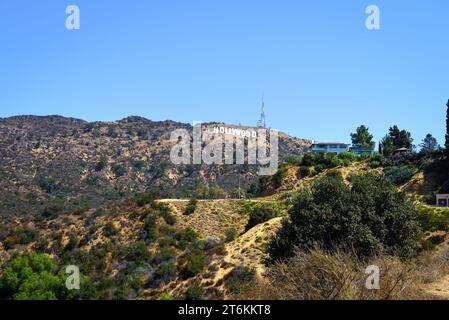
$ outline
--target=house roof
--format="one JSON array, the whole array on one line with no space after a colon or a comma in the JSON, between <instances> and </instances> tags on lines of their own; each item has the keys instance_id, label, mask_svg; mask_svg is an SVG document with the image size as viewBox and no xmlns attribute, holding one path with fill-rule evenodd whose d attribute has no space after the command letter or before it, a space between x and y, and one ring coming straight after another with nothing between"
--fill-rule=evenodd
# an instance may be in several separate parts
<instances>
[{"instance_id":1,"label":"house roof","mask_svg":"<svg viewBox=\"0 0 449 320\"><path fill-rule=\"evenodd\" d=\"M312 144L315 145L344 145L348 146L351 145L346 143L340 142L316 142Z\"/></svg>"},{"instance_id":2,"label":"house roof","mask_svg":"<svg viewBox=\"0 0 449 320\"><path fill-rule=\"evenodd\" d=\"M396 151L394 152L399 151L411 151L407 148L403 147L404 148L399 148L393 151Z\"/></svg>"},{"instance_id":3,"label":"house roof","mask_svg":"<svg viewBox=\"0 0 449 320\"><path fill-rule=\"evenodd\" d=\"M355 147L351 147L352 150L363 150L372 151L376 149L374 148L367 148Z\"/></svg>"}]
</instances>

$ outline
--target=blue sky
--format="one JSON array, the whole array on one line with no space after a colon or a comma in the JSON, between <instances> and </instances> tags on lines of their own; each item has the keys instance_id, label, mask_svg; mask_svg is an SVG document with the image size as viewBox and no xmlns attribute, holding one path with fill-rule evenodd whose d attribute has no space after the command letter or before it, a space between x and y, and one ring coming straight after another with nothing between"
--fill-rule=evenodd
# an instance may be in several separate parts
<instances>
[{"instance_id":1,"label":"blue sky","mask_svg":"<svg viewBox=\"0 0 449 320\"><path fill-rule=\"evenodd\" d=\"M393 123L412 132L416 145L430 131L442 144L445 131L445 105L449 97L449 2L445 0L420 1L296 0L189 0L132 0L69 0L0 1L0 117L24 114L48 115L57 114L91 120L117 120L130 115L139 115L154 120L170 119L183 122L202 121L221 121L234 124L254 125L259 117L261 98L265 94L267 121L271 127L302 138L349 141L349 135L360 123L369 126L376 139L382 138ZM365 28L365 8L371 4L379 5L381 15L381 31L370 31ZM81 30L69 31L65 28L65 8L72 4L78 5L81 12Z\"/></svg>"}]
</instances>

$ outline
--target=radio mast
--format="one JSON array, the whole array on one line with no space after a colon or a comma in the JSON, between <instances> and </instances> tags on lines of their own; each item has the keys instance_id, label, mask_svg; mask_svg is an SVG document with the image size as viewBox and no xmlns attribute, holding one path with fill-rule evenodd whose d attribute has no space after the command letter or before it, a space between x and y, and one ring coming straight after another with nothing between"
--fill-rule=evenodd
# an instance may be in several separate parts
<instances>
[{"instance_id":1,"label":"radio mast","mask_svg":"<svg viewBox=\"0 0 449 320\"><path fill-rule=\"evenodd\" d=\"M262 105L260 118L258 122L257 123L257 127L260 128L266 128L266 123L265 110L264 101L264 97L262 97Z\"/></svg>"}]
</instances>

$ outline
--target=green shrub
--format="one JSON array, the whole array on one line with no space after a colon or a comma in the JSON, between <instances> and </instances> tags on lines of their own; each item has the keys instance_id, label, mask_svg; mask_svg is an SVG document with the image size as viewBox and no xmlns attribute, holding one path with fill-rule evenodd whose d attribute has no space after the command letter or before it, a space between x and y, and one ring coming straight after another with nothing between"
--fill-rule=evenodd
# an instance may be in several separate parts
<instances>
[{"instance_id":1,"label":"green shrub","mask_svg":"<svg viewBox=\"0 0 449 320\"><path fill-rule=\"evenodd\" d=\"M184 280L193 277L202 272L205 266L206 262L206 256L201 252L194 250L186 255L184 258L185 258L186 262L182 268L181 267L180 273Z\"/></svg>"},{"instance_id":2,"label":"green shrub","mask_svg":"<svg viewBox=\"0 0 449 320\"><path fill-rule=\"evenodd\" d=\"M175 225L177 221L176 217L172 213L170 207L164 204L159 208L159 210L160 214L166 223L170 225Z\"/></svg>"},{"instance_id":3,"label":"green shrub","mask_svg":"<svg viewBox=\"0 0 449 320\"><path fill-rule=\"evenodd\" d=\"M204 298L204 289L202 286L195 284L193 285L191 285L187 290L185 296L185 300L203 300Z\"/></svg>"},{"instance_id":4,"label":"green shrub","mask_svg":"<svg viewBox=\"0 0 449 320\"><path fill-rule=\"evenodd\" d=\"M305 154L302 160L302 165L310 167L315 165L316 155L317 154L312 153L308 153L306 154Z\"/></svg>"},{"instance_id":5,"label":"green shrub","mask_svg":"<svg viewBox=\"0 0 449 320\"><path fill-rule=\"evenodd\" d=\"M17 244L26 245L30 243L35 240L38 236L38 232L34 229L26 228L15 228L10 231L10 237L14 240L14 244Z\"/></svg>"},{"instance_id":6,"label":"green shrub","mask_svg":"<svg viewBox=\"0 0 449 320\"><path fill-rule=\"evenodd\" d=\"M167 292L165 292L161 294L157 299L158 300L175 300L172 294Z\"/></svg>"},{"instance_id":7,"label":"green shrub","mask_svg":"<svg viewBox=\"0 0 449 320\"><path fill-rule=\"evenodd\" d=\"M124 260L133 261L137 263L145 262L151 260L151 254L148 249L146 245L143 241L139 241L128 246L124 246L119 248L113 252L113 258L120 258Z\"/></svg>"},{"instance_id":8,"label":"green shrub","mask_svg":"<svg viewBox=\"0 0 449 320\"><path fill-rule=\"evenodd\" d=\"M423 201L428 204L431 205L435 205L436 203L436 194L434 193L429 195L428 195L423 198Z\"/></svg>"},{"instance_id":9,"label":"green shrub","mask_svg":"<svg viewBox=\"0 0 449 320\"><path fill-rule=\"evenodd\" d=\"M63 212L64 208L64 204L58 201L55 202L50 204L46 207L43 209L42 213L41 213L43 217L49 219L53 219Z\"/></svg>"},{"instance_id":10,"label":"green shrub","mask_svg":"<svg viewBox=\"0 0 449 320\"><path fill-rule=\"evenodd\" d=\"M175 238L178 240L184 240L189 242L193 242L197 240L199 236L198 235L195 231L190 228L187 228L183 230L176 233Z\"/></svg>"},{"instance_id":11,"label":"green shrub","mask_svg":"<svg viewBox=\"0 0 449 320\"><path fill-rule=\"evenodd\" d=\"M386 169L385 169L384 173L387 179L396 185L400 185L410 180L416 172L416 169L411 167L406 166L402 166L400 167L394 167Z\"/></svg>"},{"instance_id":12,"label":"green shrub","mask_svg":"<svg viewBox=\"0 0 449 320\"><path fill-rule=\"evenodd\" d=\"M36 183L41 189L43 191L50 194L51 193L53 193L61 189L62 188L60 184L56 182L56 180L52 178L48 178L41 176L37 176L36 179Z\"/></svg>"},{"instance_id":13,"label":"green shrub","mask_svg":"<svg viewBox=\"0 0 449 320\"><path fill-rule=\"evenodd\" d=\"M116 228L112 222L107 222L105 226L104 227L102 232L105 237L111 237L117 235L119 230Z\"/></svg>"},{"instance_id":14,"label":"green shrub","mask_svg":"<svg viewBox=\"0 0 449 320\"><path fill-rule=\"evenodd\" d=\"M195 192L195 198L200 199L218 199L226 197L226 193L221 187L217 186L210 187L202 185L197 188Z\"/></svg>"},{"instance_id":15,"label":"green shrub","mask_svg":"<svg viewBox=\"0 0 449 320\"><path fill-rule=\"evenodd\" d=\"M101 158L96 164L94 169L95 169L96 172L100 172L101 171L107 166L107 159L105 158Z\"/></svg>"},{"instance_id":16,"label":"green shrub","mask_svg":"<svg viewBox=\"0 0 449 320\"><path fill-rule=\"evenodd\" d=\"M77 237L75 236L71 236L69 239L68 243L66 245L63 250L63 252L73 251L74 250L78 247L79 241Z\"/></svg>"},{"instance_id":17,"label":"green shrub","mask_svg":"<svg viewBox=\"0 0 449 320\"><path fill-rule=\"evenodd\" d=\"M162 247L158 249L152 260L153 264L159 264L163 262L167 262L172 260L176 258L176 253L175 249L168 247Z\"/></svg>"},{"instance_id":18,"label":"green shrub","mask_svg":"<svg viewBox=\"0 0 449 320\"><path fill-rule=\"evenodd\" d=\"M225 231L226 242L227 241L229 242L235 240L237 238L238 234L237 230L234 228L230 228Z\"/></svg>"},{"instance_id":19,"label":"green shrub","mask_svg":"<svg viewBox=\"0 0 449 320\"><path fill-rule=\"evenodd\" d=\"M338 154L338 158L342 160L347 162L348 164L353 162L357 160L357 156L354 154L350 152L342 152Z\"/></svg>"},{"instance_id":20,"label":"green shrub","mask_svg":"<svg viewBox=\"0 0 449 320\"><path fill-rule=\"evenodd\" d=\"M36 243L35 248L34 248L37 253L45 253L47 250L49 245L49 241L45 239L41 239Z\"/></svg>"},{"instance_id":21,"label":"green shrub","mask_svg":"<svg viewBox=\"0 0 449 320\"><path fill-rule=\"evenodd\" d=\"M282 183L287 175L287 173L288 167L284 165L284 166L281 164L278 169L276 173L273 176L273 187L276 189L280 187L281 187Z\"/></svg>"},{"instance_id":22,"label":"green shrub","mask_svg":"<svg viewBox=\"0 0 449 320\"><path fill-rule=\"evenodd\" d=\"M122 164L116 163L112 165L111 169L112 171L116 177L120 177L126 174L126 169Z\"/></svg>"},{"instance_id":23,"label":"green shrub","mask_svg":"<svg viewBox=\"0 0 449 320\"><path fill-rule=\"evenodd\" d=\"M32 253L32 254L25 253L14 258L5 265L0 277L0 299L7 300L11 299L18 300L54 300L63 298L66 292L64 280L56 275L57 266L48 255Z\"/></svg>"},{"instance_id":24,"label":"green shrub","mask_svg":"<svg viewBox=\"0 0 449 320\"><path fill-rule=\"evenodd\" d=\"M232 293L240 293L246 290L249 290L254 279L256 274L256 270L252 268L245 267L241 265L239 265L230 272L226 278L226 285Z\"/></svg>"},{"instance_id":25,"label":"green shrub","mask_svg":"<svg viewBox=\"0 0 449 320\"><path fill-rule=\"evenodd\" d=\"M149 193L151 194L146 194L137 196L133 199L139 207L142 207L149 204L153 204L155 198L153 194Z\"/></svg>"},{"instance_id":26,"label":"green shrub","mask_svg":"<svg viewBox=\"0 0 449 320\"><path fill-rule=\"evenodd\" d=\"M296 166L301 166L303 163L303 158L299 156L296 156L289 158L287 161L288 164Z\"/></svg>"},{"instance_id":27,"label":"green shrub","mask_svg":"<svg viewBox=\"0 0 449 320\"><path fill-rule=\"evenodd\" d=\"M418 240L421 234L417 211L412 202L407 199L404 194L397 192L395 188L391 183L381 176L369 174L363 174L350 177L351 186L346 185L341 177L333 176L326 176L315 182L311 191L300 193L294 201L290 214L290 218L285 220L282 227L269 246L269 253L272 261L293 257L295 248L310 250L317 247L327 250L345 249L354 251L358 256L363 257L384 253L398 254L405 258L413 256L418 248Z\"/></svg>"},{"instance_id":28,"label":"green shrub","mask_svg":"<svg viewBox=\"0 0 449 320\"><path fill-rule=\"evenodd\" d=\"M190 246L197 241L198 241L198 235L196 232L189 228L186 229L181 231L176 232L174 236L177 241L176 246L176 248L184 250L185 249Z\"/></svg>"},{"instance_id":29,"label":"green shrub","mask_svg":"<svg viewBox=\"0 0 449 320\"><path fill-rule=\"evenodd\" d=\"M424 206L419 208L419 220L421 225L424 232L447 231L449 231L449 209L445 208L425 207Z\"/></svg>"},{"instance_id":30,"label":"green shrub","mask_svg":"<svg viewBox=\"0 0 449 320\"><path fill-rule=\"evenodd\" d=\"M435 249L436 247L436 245L429 240L425 239L424 239L422 240L421 241L421 246L423 250L427 251L431 251Z\"/></svg>"},{"instance_id":31,"label":"green shrub","mask_svg":"<svg viewBox=\"0 0 449 320\"><path fill-rule=\"evenodd\" d=\"M315 169L313 167L303 166L301 167L300 168L300 175L303 177L312 176L316 174Z\"/></svg>"},{"instance_id":32,"label":"green shrub","mask_svg":"<svg viewBox=\"0 0 449 320\"><path fill-rule=\"evenodd\" d=\"M177 273L176 265L172 262L164 262L160 264L159 264L155 271L154 272L153 276L155 281L158 282L162 282L166 283L176 279Z\"/></svg>"},{"instance_id":33,"label":"green shrub","mask_svg":"<svg viewBox=\"0 0 449 320\"><path fill-rule=\"evenodd\" d=\"M260 203L255 206L251 211L249 215L249 220L246 226L247 231L253 227L257 225L265 222L271 219L281 215L279 208L277 208L274 204L270 203Z\"/></svg>"},{"instance_id":34,"label":"green shrub","mask_svg":"<svg viewBox=\"0 0 449 320\"><path fill-rule=\"evenodd\" d=\"M131 159L130 162L133 167L137 170L141 170L145 165L145 161L139 160L137 160Z\"/></svg>"},{"instance_id":35,"label":"green shrub","mask_svg":"<svg viewBox=\"0 0 449 320\"><path fill-rule=\"evenodd\" d=\"M381 163L383 159L383 155L379 153L376 154L372 155L371 155L369 159L370 162L377 162Z\"/></svg>"},{"instance_id":36,"label":"green shrub","mask_svg":"<svg viewBox=\"0 0 449 320\"><path fill-rule=\"evenodd\" d=\"M144 225L141 235L141 239L144 240L149 241L153 241L157 238L158 234L157 223L157 218L154 214L150 214L145 218Z\"/></svg>"},{"instance_id":37,"label":"green shrub","mask_svg":"<svg viewBox=\"0 0 449 320\"><path fill-rule=\"evenodd\" d=\"M196 198L194 198L190 200L185 209L184 212L185 215L190 215L194 213L196 209L197 205L198 202Z\"/></svg>"},{"instance_id":38,"label":"green shrub","mask_svg":"<svg viewBox=\"0 0 449 320\"><path fill-rule=\"evenodd\" d=\"M370 163L369 161L369 166L374 169L377 168L381 167L382 166L381 162L377 161L371 161Z\"/></svg>"}]
</instances>

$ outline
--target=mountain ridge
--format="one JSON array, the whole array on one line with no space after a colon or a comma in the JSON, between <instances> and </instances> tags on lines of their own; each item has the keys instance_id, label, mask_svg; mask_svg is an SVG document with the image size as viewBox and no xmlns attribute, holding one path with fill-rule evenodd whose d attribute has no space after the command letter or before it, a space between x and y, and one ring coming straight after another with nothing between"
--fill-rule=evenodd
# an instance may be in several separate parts
<instances>
[{"instance_id":1,"label":"mountain ridge","mask_svg":"<svg viewBox=\"0 0 449 320\"><path fill-rule=\"evenodd\" d=\"M169 157L173 144L170 140L171 132L177 129L192 129L191 125L170 120L154 121L138 116L131 116L112 122L88 122L84 120L56 115L44 116L22 115L0 119L0 185L4 191L0 197L0 215L23 214L34 214L52 215L62 211L72 212L98 206L136 194L155 190L170 197L191 197L200 186L222 189L223 195L213 195L219 197L234 196L239 186L236 177L241 176L240 185L243 191L258 180L257 167L246 165L185 165L177 166L171 163ZM279 133L279 160L284 161L290 157L303 154L310 145L310 141ZM229 125L218 122L208 122L203 126L225 125L230 127L251 128L255 127Z\"/></svg>"}]
</instances>

